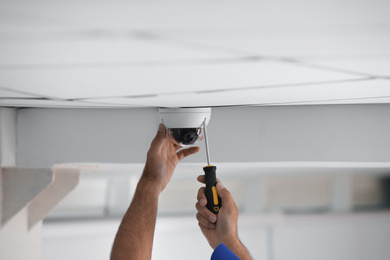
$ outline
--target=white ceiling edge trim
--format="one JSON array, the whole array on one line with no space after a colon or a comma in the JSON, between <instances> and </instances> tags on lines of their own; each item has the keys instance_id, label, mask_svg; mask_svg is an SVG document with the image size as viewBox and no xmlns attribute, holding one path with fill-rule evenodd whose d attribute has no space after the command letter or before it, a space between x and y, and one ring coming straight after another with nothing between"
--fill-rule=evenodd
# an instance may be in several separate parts
<instances>
[{"instance_id":1,"label":"white ceiling edge trim","mask_svg":"<svg viewBox=\"0 0 390 260\"><path fill-rule=\"evenodd\" d=\"M42 99L0 99L0 107L28 108L30 107L33 108L94 108L98 109L105 108L146 108L151 106L136 105L128 104L127 105L104 103L102 102L76 101L48 100Z\"/></svg>"},{"instance_id":2,"label":"white ceiling edge trim","mask_svg":"<svg viewBox=\"0 0 390 260\"><path fill-rule=\"evenodd\" d=\"M159 106L157 103L155 106L147 105L140 105L121 103L109 103L89 101L81 101L77 102L69 101L50 101L32 100L32 102L25 99L21 100L15 99L0 99L0 107L23 108L51 108L90 109L109 109L128 108L132 109L160 107L185 107L183 106ZM224 105L225 104L209 105L203 105L207 107L219 107L250 106L296 106L303 105L307 106L326 105L352 105L375 104L390 104L390 97L376 97L372 98L367 98L332 100L299 101L295 102L267 103L259 103ZM189 107L198 107L189 105Z\"/></svg>"},{"instance_id":3,"label":"white ceiling edge trim","mask_svg":"<svg viewBox=\"0 0 390 260\"><path fill-rule=\"evenodd\" d=\"M330 100L320 101L322 100L314 101L309 101L293 103L275 104L267 104L267 106L286 106L291 105L289 106L300 105L350 105L377 104L390 104L390 97L377 97L373 98L352 99L340 100Z\"/></svg>"}]
</instances>

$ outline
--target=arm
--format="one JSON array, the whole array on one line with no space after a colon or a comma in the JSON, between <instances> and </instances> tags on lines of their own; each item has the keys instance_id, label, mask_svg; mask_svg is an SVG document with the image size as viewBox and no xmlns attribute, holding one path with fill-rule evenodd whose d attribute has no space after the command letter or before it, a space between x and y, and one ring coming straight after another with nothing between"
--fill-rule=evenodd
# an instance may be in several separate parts
<instances>
[{"instance_id":1,"label":"arm","mask_svg":"<svg viewBox=\"0 0 390 260\"><path fill-rule=\"evenodd\" d=\"M152 143L147 155L147 158L144 170L136 189L132 202L123 219L120 225L113 244L111 255L111 260L125 260L129 259L146 260L151 259L153 241L157 212L158 199L160 194L165 188L172 176L174 169L179 161L188 156L199 151L199 147L193 147L178 151L181 147L174 144L166 137L166 129L161 123L158 132Z\"/></svg>"},{"instance_id":2,"label":"arm","mask_svg":"<svg viewBox=\"0 0 390 260\"><path fill-rule=\"evenodd\" d=\"M217 192L221 199L222 205L218 215L215 215L206 208L207 201L204 192L204 187L200 188L198 192L196 207L198 212L196 216L198 221L199 227L213 249L215 249L219 244L223 243L241 259L246 260L252 259L247 249L241 242L238 236L237 226L239 211L229 191L228 191L218 179L217 186ZM201 183L205 183L205 176L203 174L197 178Z\"/></svg>"}]
</instances>

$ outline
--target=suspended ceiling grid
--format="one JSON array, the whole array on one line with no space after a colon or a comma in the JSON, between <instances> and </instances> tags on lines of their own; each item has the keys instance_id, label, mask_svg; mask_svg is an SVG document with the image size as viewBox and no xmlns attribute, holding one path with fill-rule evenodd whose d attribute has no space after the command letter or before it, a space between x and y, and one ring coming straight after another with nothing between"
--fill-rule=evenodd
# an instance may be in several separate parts
<instances>
[{"instance_id":1,"label":"suspended ceiling grid","mask_svg":"<svg viewBox=\"0 0 390 260\"><path fill-rule=\"evenodd\" d=\"M175 107L260 105L390 103L390 1L380 1L184 1L36 1L32 2L4 0L0 2L0 106L23 107Z\"/></svg>"}]
</instances>

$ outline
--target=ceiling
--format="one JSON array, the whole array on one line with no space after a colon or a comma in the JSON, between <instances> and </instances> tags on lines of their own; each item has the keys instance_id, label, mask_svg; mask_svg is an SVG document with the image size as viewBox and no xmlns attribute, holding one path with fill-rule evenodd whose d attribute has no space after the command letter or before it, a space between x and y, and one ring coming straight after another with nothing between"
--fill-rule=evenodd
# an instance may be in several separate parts
<instances>
[{"instance_id":1,"label":"ceiling","mask_svg":"<svg viewBox=\"0 0 390 260\"><path fill-rule=\"evenodd\" d=\"M0 5L0 106L23 107L187 107L210 106L323 104L390 103L390 1L385 0L347 1L308 1L300 0L262 1L236 0L214 1L178 1L174 0L154 1L21 1L1 0Z\"/></svg>"}]
</instances>

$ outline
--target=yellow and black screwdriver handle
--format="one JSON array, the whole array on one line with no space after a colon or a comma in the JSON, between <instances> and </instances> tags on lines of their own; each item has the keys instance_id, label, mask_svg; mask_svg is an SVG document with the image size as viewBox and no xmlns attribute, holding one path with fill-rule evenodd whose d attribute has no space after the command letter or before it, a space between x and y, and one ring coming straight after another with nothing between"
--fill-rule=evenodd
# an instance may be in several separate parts
<instances>
[{"instance_id":1,"label":"yellow and black screwdriver handle","mask_svg":"<svg viewBox=\"0 0 390 260\"><path fill-rule=\"evenodd\" d=\"M216 173L216 166L209 165L209 166L204 167L203 169L205 173L206 181L205 194L207 201L207 207L212 213L217 214L218 214L221 207L221 200L217 193L216 184L217 184Z\"/></svg>"}]
</instances>

